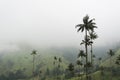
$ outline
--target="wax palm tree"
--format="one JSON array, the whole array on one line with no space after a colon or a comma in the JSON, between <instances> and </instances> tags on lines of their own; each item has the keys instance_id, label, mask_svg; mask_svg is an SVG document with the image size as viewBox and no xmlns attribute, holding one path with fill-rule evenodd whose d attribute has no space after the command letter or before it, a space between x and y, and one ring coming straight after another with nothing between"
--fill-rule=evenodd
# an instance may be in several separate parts
<instances>
[{"instance_id":1,"label":"wax palm tree","mask_svg":"<svg viewBox=\"0 0 120 80\"><path fill-rule=\"evenodd\" d=\"M99 68L101 63L102 58L100 56L98 59L99 63Z\"/></svg>"},{"instance_id":2,"label":"wax palm tree","mask_svg":"<svg viewBox=\"0 0 120 80\"><path fill-rule=\"evenodd\" d=\"M68 66L68 70L70 71L70 76L73 76L74 74L74 66L71 62Z\"/></svg>"},{"instance_id":3,"label":"wax palm tree","mask_svg":"<svg viewBox=\"0 0 120 80\"><path fill-rule=\"evenodd\" d=\"M97 64L99 64L99 68L101 72L101 79L102 80L103 80L103 75L102 75L104 72L103 73L103 68L104 67L100 66L102 59L100 56L98 59L99 63Z\"/></svg>"},{"instance_id":4,"label":"wax palm tree","mask_svg":"<svg viewBox=\"0 0 120 80\"><path fill-rule=\"evenodd\" d=\"M79 60L76 61L77 65L82 66L84 64Z\"/></svg>"},{"instance_id":5,"label":"wax palm tree","mask_svg":"<svg viewBox=\"0 0 120 80\"><path fill-rule=\"evenodd\" d=\"M91 62L86 62L88 63L84 64L85 69L87 66L88 70L89 68L88 73L92 72L90 70L92 69L90 69L92 66ZM87 76L87 79L90 80L88 79L92 76Z\"/></svg>"},{"instance_id":6,"label":"wax palm tree","mask_svg":"<svg viewBox=\"0 0 120 80\"><path fill-rule=\"evenodd\" d=\"M87 44L87 46L91 45L92 42L90 40L90 36L87 36L86 41L85 39L81 41L83 42L80 43L80 45L85 44Z\"/></svg>"},{"instance_id":7,"label":"wax palm tree","mask_svg":"<svg viewBox=\"0 0 120 80\"><path fill-rule=\"evenodd\" d=\"M83 63L79 60L77 60L76 63L80 68L79 67L79 72L80 70L80 69L83 65ZM82 75L80 73L81 79L82 80Z\"/></svg>"},{"instance_id":8,"label":"wax palm tree","mask_svg":"<svg viewBox=\"0 0 120 80\"><path fill-rule=\"evenodd\" d=\"M93 40L94 40L99 37L97 35L95 32L91 31L92 32L89 32L91 42L90 40L91 49L90 53L91 51L91 64L93 64Z\"/></svg>"},{"instance_id":9,"label":"wax palm tree","mask_svg":"<svg viewBox=\"0 0 120 80\"><path fill-rule=\"evenodd\" d=\"M84 59L82 58L86 57L86 55L83 50L79 50L78 57L77 55L78 60L76 62L78 66L82 67L83 65L82 61L79 60L79 58ZM81 80L82 80L82 74L80 74L81 78Z\"/></svg>"},{"instance_id":10,"label":"wax palm tree","mask_svg":"<svg viewBox=\"0 0 120 80\"><path fill-rule=\"evenodd\" d=\"M57 57L55 55L54 58L55 62L57 59Z\"/></svg>"},{"instance_id":11,"label":"wax palm tree","mask_svg":"<svg viewBox=\"0 0 120 80\"><path fill-rule=\"evenodd\" d=\"M96 57L94 53L92 56L93 60L92 64L94 68L94 61Z\"/></svg>"},{"instance_id":12,"label":"wax palm tree","mask_svg":"<svg viewBox=\"0 0 120 80\"><path fill-rule=\"evenodd\" d=\"M79 24L75 26L79 28L78 29L77 32L81 31L82 33L85 29L85 37L84 42L85 40L85 44L86 58L86 65L88 61L88 50L87 45L88 47L87 42L88 36L87 38L88 34L87 36L88 32L89 31L91 31L89 30L94 31L94 28L98 28L94 25L96 24L93 22L94 19L89 20L89 16L87 14L83 19L83 24ZM88 79L87 76L87 71L88 71L86 66L86 79Z\"/></svg>"},{"instance_id":13,"label":"wax palm tree","mask_svg":"<svg viewBox=\"0 0 120 80\"><path fill-rule=\"evenodd\" d=\"M58 57L54 56L54 61L53 62L54 68L54 72L56 75L57 76L56 68L57 58Z\"/></svg>"},{"instance_id":14,"label":"wax palm tree","mask_svg":"<svg viewBox=\"0 0 120 80\"><path fill-rule=\"evenodd\" d=\"M78 56L77 57L78 59L81 58L81 62L83 62L83 60L86 56L86 55L83 50L79 50Z\"/></svg>"},{"instance_id":15,"label":"wax palm tree","mask_svg":"<svg viewBox=\"0 0 120 80\"><path fill-rule=\"evenodd\" d=\"M95 58L96 58L95 54L94 53L92 57Z\"/></svg>"},{"instance_id":16,"label":"wax palm tree","mask_svg":"<svg viewBox=\"0 0 120 80\"><path fill-rule=\"evenodd\" d=\"M88 68L93 66L92 65L90 62L86 62L88 63L84 65L88 67Z\"/></svg>"},{"instance_id":17,"label":"wax palm tree","mask_svg":"<svg viewBox=\"0 0 120 80\"><path fill-rule=\"evenodd\" d=\"M34 77L34 75L35 71L34 73L35 69L34 70L35 65L35 55L37 55L37 51L35 50L33 50L31 54L32 56L33 54L33 72L32 70L33 74L33 80L34 80L35 75Z\"/></svg>"},{"instance_id":18,"label":"wax palm tree","mask_svg":"<svg viewBox=\"0 0 120 80\"><path fill-rule=\"evenodd\" d=\"M57 57L55 55L54 58L54 59L53 63L54 67L57 61Z\"/></svg>"},{"instance_id":19,"label":"wax palm tree","mask_svg":"<svg viewBox=\"0 0 120 80\"><path fill-rule=\"evenodd\" d=\"M108 54L110 57L110 66L111 64L111 59L114 54L115 54L111 48L108 53ZM112 67L112 66L111 65L111 67Z\"/></svg>"},{"instance_id":20,"label":"wax palm tree","mask_svg":"<svg viewBox=\"0 0 120 80\"><path fill-rule=\"evenodd\" d=\"M108 53L109 57L110 55L110 59L111 71L111 75L112 73L112 63L111 59L114 54L115 54L111 48ZM112 80L112 74L111 76L111 80Z\"/></svg>"},{"instance_id":21,"label":"wax palm tree","mask_svg":"<svg viewBox=\"0 0 120 80\"><path fill-rule=\"evenodd\" d=\"M61 71L62 65L61 67L62 59L60 56L58 59L58 66L59 72L61 75ZM62 77L59 78L62 79Z\"/></svg>"},{"instance_id":22,"label":"wax palm tree","mask_svg":"<svg viewBox=\"0 0 120 80\"><path fill-rule=\"evenodd\" d=\"M58 63L58 68L62 67L61 66L62 60L59 56L58 60L59 64Z\"/></svg>"},{"instance_id":23,"label":"wax palm tree","mask_svg":"<svg viewBox=\"0 0 120 80\"><path fill-rule=\"evenodd\" d=\"M79 50L78 56L76 57L80 58L79 57L83 58L81 57L86 57L86 55L83 50Z\"/></svg>"}]
</instances>

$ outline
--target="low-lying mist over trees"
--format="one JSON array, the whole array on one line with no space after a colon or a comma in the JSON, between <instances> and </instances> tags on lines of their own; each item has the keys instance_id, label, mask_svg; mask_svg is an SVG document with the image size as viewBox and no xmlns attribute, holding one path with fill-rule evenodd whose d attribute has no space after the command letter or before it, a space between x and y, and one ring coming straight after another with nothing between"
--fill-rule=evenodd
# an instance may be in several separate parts
<instances>
[{"instance_id":1,"label":"low-lying mist over trees","mask_svg":"<svg viewBox=\"0 0 120 80\"><path fill-rule=\"evenodd\" d=\"M120 80L120 26L120 9L120 1L110 0L98 0L100 1L92 0L0 0L0 80Z\"/></svg>"}]
</instances>

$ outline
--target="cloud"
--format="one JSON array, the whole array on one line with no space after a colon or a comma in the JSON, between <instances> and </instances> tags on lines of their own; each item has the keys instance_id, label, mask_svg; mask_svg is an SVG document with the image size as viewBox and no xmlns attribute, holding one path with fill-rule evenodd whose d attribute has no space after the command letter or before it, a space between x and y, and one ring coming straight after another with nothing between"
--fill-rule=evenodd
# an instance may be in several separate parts
<instances>
[{"instance_id":1,"label":"cloud","mask_svg":"<svg viewBox=\"0 0 120 80\"><path fill-rule=\"evenodd\" d=\"M95 44L99 45L97 46L106 44L106 42L114 42L119 41L120 37L116 35L120 35L119 29L120 23L119 24L120 18L119 20L120 15L119 6L120 1L108 0L99 0L101 1L92 0L88 1L88 0L42 0L11 0L13 1L7 0L1 0L0 3L0 38L1 42L5 42L9 43L10 42L14 43L19 42L24 42L29 43L34 45L47 46L70 45L79 46L80 41L82 40L81 33L77 34L75 27L76 24L82 23L82 19L86 14L90 15L90 18L96 18L95 22L96 22L98 27L97 32L99 37Z\"/></svg>"}]
</instances>

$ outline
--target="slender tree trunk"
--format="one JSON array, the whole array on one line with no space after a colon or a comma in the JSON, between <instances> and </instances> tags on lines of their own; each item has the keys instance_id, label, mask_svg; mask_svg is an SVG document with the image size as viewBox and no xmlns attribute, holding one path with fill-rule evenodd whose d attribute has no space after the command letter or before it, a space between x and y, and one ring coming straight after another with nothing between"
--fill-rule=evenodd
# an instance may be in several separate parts
<instances>
[{"instance_id":1,"label":"slender tree trunk","mask_svg":"<svg viewBox=\"0 0 120 80\"><path fill-rule=\"evenodd\" d=\"M85 28L85 45L86 57L86 67L85 65L86 69L86 80L88 80L88 70L87 65L88 59L88 55L87 42L87 30Z\"/></svg>"},{"instance_id":2,"label":"slender tree trunk","mask_svg":"<svg viewBox=\"0 0 120 80\"><path fill-rule=\"evenodd\" d=\"M55 60L54 70L55 76L54 75L55 80L57 79L57 60Z\"/></svg>"},{"instance_id":3,"label":"slender tree trunk","mask_svg":"<svg viewBox=\"0 0 120 80\"><path fill-rule=\"evenodd\" d=\"M91 52L90 50L91 54L91 64L92 66L91 69L93 73L94 66L93 63L94 65L93 60L93 45L91 43ZM92 39L91 40L92 42ZM91 76L92 78L92 75Z\"/></svg>"},{"instance_id":4,"label":"slender tree trunk","mask_svg":"<svg viewBox=\"0 0 120 80\"><path fill-rule=\"evenodd\" d=\"M34 65L35 55L33 55L33 80L34 80L35 76L34 75Z\"/></svg>"},{"instance_id":5,"label":"slender tree trunk","mask_svg":"<svg viewBox=\"0 0 120 80\"><path fill-rule=\"evenodd\" d=\"M59 67L58 65L59 73L58 75L62 75L61 74L60 68L61 66L59 61ZM61 76L60 79L61 80Z\"/></svg>"},{"instance_id":6,"label":"slender tree trunk","mask_svg":"<svg viewBox=\"0 0 120 80\"><path fill-rule=\"evenodd\" d=\"M110 66L111 76L111 80L112 80L112 68L111 57L110 58L110 62L111 68Z\"/></svg>"},{"instance_id":7,"label":"slender tree trunk","mask_svg":"<svg viewBox=\"0 0 120 80\"><path fill-rule=\"evenodd\" d=\"M93 49L92 51L93 48L91 43L91 63L93 66Z\"/></svg>"},{"instance_id":8,"label":"slender tree trunk","mask_svg":"<svg viewBox=\"0 0 120 80\"><path fill-rule=\"evenodd\" d=\"M55 75L53 79L55 80L56 76L55 78L56 75L55 70L55 63L54 66L54 74L52 75Z\"/></svg>"},{"instance_id":9,"label":"slender tree trunk","mask_svg":"<svg viewBox=\"0 0 120 80\"><path fill-rule=\"evenodd\" d=\"M79 75L81 76L81 80L82 80L82 73ZM82 66L81 67L82 69ZM82 72L82 71L81 70L81 72Z\"/></svg>"},{"instance_id":10,"label":"slender tree trunk","mask_svg":"<svg viewBox=\"0 0 120 80\"><path fill-rule=\"evenodd\" d=\"M81 78L80 68L81 68L79 64L79 77Z\"/></svg>"}]
</instances>

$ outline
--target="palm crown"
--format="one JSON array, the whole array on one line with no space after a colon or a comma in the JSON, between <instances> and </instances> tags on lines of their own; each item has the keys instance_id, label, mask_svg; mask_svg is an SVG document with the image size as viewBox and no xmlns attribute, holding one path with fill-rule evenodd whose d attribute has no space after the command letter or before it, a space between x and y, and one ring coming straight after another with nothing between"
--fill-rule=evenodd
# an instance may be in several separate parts
<instances>
[{"instance_id":1,"label":"palm crown","mask_svg":"<svg viewBox=\"0 0 120 80\"><path fill-rule=\"evenodd\" d=\"M99 37L98 36L95 32L89 32L90 38L91 39L93 40Z\"/></svg>"},{"instance_id":2,"label":"palm crown","mask_svg":"<svg viewBox=\"0 0 120 80\"><path fill-rule=\"evenodd\" d=\"M77 65L81 65L82 67L83 63L79 60L76 61Z\"/></svg>"},{"instance_id":3,"label":"palm crown","mask_svg":"<svg viewBox=\"0 0 120 80\"><path fill-rule=\"evenodd\" d=\"M90 30L93 31L95 30L93 29L98 27L94 25L97 25L92 21L96 20L94 19L89 20L89 16L87 14L83 19L83 24L80 24L76 25L76 28L79 27L77 31L78 32L81 30L82 33L85 29L88 31Z\"/></svg>"},{"instance_id":4,"label":"palm crown","mask_svg":"<svg viewBox=\"0 0 120 80\"><path fill-rule=\"evenodd\" d=\"M85 57L86 56L83 50L80 50L78 55L78 59L80 57Z\"/></svg>"},{"instance_id":5,"label":"palm crown","mask_svg":"<svg viewBox=\"0 0 120 80\"><path fill-rule=\"evenodd\" d=\"M108 55L113 56L114 54L113 50L111 48L108 53Z\"/></svg>"},{"instance_id":6,"label":"palm crown","mask_svg":"<svg viewBox=\"0 0 120 80\"><path fill-rule=\"evenodd\" d=\"M36 55L37 53L36 49L35 51L34 49L31 54L32 55Z\"/></svg>"}]
</instances>

